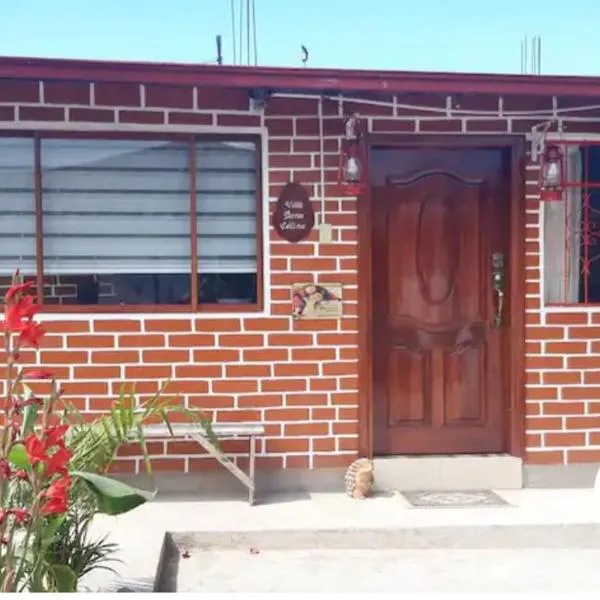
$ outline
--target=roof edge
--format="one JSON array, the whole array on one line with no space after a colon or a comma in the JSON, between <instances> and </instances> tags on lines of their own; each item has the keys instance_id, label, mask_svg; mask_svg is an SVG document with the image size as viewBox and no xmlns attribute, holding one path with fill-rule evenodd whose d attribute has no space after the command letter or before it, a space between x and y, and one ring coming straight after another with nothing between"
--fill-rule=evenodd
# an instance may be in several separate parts
<instances>
[{"instance_id":1,"label":"roof edge","mask_svg":"<svg viewBox=\"0 0 600 600\"><path fill-rule=\"evenodd\" d=\"M530 75L430 72L385 71L341 69L227 66L186 63L170 63L15 57L0 57L0 78L57 79L87 81L105 81L227 87L258 88L337 93L352 92L405 93L410 92L433 93L477 93L585 96L600 96L600 77L553 75Z\"/></svg>"}]
</instances>

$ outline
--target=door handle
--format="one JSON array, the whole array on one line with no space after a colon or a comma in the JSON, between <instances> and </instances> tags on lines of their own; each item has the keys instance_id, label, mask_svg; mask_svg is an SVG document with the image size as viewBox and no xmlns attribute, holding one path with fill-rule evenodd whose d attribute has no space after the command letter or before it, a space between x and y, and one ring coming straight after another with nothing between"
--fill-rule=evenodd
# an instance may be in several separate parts
<instances>
[{"instance_id":1,"label":"door handle","mask_svg":"<svg viewBox=\"0 0 600 600\"><path fill-rule=\"evenodd\" d=\"M505 258L503 253L497 252L492 253L492 266L491 281L495 302L495 310L494 323L496 327L500 327L503 322L503 317L505 290Z\"/></svg>"}]
</instances>

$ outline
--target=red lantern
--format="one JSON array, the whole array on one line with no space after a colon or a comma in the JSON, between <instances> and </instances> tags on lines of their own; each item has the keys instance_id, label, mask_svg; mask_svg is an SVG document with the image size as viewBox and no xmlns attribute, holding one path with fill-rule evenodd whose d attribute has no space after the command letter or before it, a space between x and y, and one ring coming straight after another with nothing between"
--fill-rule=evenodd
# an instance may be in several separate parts
<instances>
[{"instance_id":1,"label":"red lantern","mask_svg":"<svg viewBox=\"0 0 600 600\"><path fill-rule=\"evenodd\" d=\"M350 196L359 195L363 190L363 164L357 146L350 146L343 151L340 157L339 176L338 182L344 194Z\"/></svg>"},{"instance_id":2,"label":"red lantern","mask_svg":"<svg viewBox=\"0 0 600 600\"><path fill-rule=\"evenodd\" d=\"M342 140L342 151L340 155L339 173L338 182L344 194L353 196L362 193L364 186L364 162L361 157L360 134L358 129L359 123L355 114L346 120L345 125L345 136Z\"/></svg>"},{"instance_id":3,"label":"red lantern","mask_svg":"<svg viewBox=\"0 0 600 600\"><path fill-rule=\"evenodd\" d=\"M562 152L558 146L548 146L542 158L540 173L540 196L542 201L562 201L564 185L564 164Z\"/></svg>"}]
</instances>

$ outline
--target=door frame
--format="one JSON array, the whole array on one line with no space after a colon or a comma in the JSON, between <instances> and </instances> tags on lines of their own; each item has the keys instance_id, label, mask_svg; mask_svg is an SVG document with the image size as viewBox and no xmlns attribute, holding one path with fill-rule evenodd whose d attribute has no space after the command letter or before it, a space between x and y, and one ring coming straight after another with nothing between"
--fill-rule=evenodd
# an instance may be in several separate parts
<instances>
[{"instance_id":1,"label":"door frame","mask_svg":"<svg viewBox=\"0 0 600 600\"><path fill-rule=\"evenodd\" d=\"M513 456L525 458L525 301L525 138L521 136L497 135L483 136L479 135L367 134L363 140L366 173L370 174L369 161L372 147L436 147L450 149L488 148L505 150L509 157L510 178L509 185L509 250L508 267L510 319L506 326L509 330L506 338L510 348L505 372L509 378L504 421L506 445L504 451ZM360 456L373 457L373 329L371 325L372 305L372 186L369 180L364 192L359 195L357 203L358 223L358 415L359 422L358 443Z\"/></svg>"}]
</instances>

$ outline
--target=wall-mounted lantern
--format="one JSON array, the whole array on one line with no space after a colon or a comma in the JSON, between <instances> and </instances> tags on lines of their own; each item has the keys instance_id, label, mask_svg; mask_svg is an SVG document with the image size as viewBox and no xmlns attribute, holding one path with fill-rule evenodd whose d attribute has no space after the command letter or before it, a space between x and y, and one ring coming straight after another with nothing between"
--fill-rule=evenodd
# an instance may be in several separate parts
<instances>
[{"instance_id":1,"label":"wall-mounted lantern","mask_svg":"<svg viewBox=\"0 0 600 600\"><path fill-rule=\"evenodd\" d=\"M338 182L342 191L345 195L354 196L360 194L364 189L364 162L361 155L360 132L360 124L357 115L352 115L345 120L344 127L345 134L341 141L342 146L340 156L340 160Z\"/></svg>"},{"instance_id":2,"label":"wall-mounted lantern","mask_svg":"<svg viewBox=\"0 0 600 600\"><path fill-rule=\"evenodd\" d=\"M540 197L542 201L558 201L562 200L565 181L564 180L564 164L563 155L559 147L555 145L549 145L543 154L540 169Z\"/></svg>"}]
</instances>

